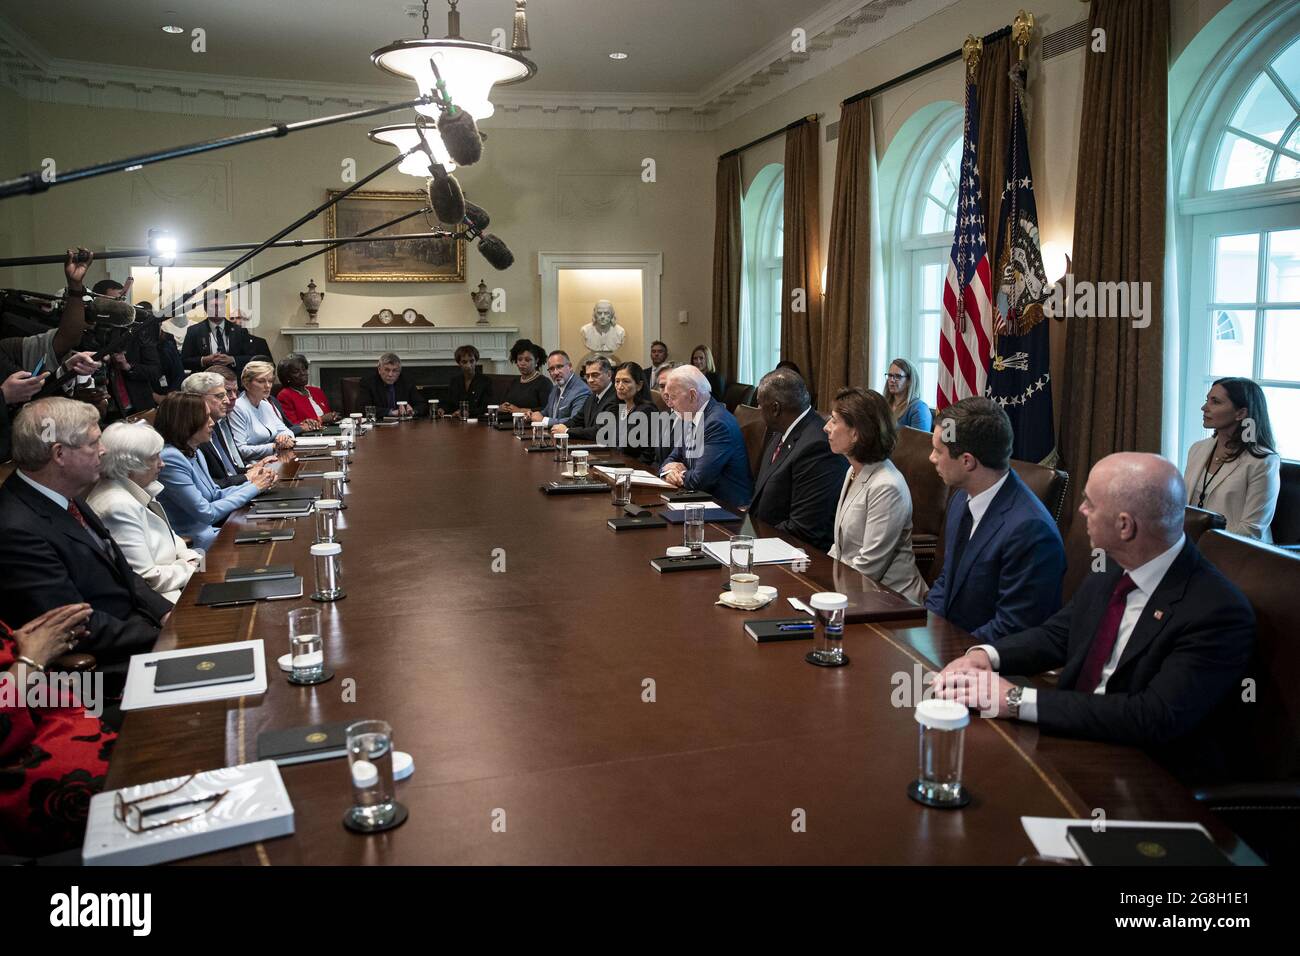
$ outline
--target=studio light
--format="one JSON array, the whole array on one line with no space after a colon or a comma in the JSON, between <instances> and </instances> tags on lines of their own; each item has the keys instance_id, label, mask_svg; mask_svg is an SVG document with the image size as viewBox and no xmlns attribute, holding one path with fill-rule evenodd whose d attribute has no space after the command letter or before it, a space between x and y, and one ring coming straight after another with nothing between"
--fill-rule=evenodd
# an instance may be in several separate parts
<instances>
[{"instance_id":1,"label":"studio light","mask_svg":"<svg viewBox=\"0 0 1300 956\"><path fill-rule=\"evenodd\" d=\"M435 60L452 102L479 122L492 115L495 109L490 99L493 86L523 82L536 74L537 66L516 50L499 49L490 44L461 38L457 0L449 0L448 35L441 39L430 39L428 35L428 0L423 0L423 38L400 40L371 53L372 63L391 74L415 80L422 95L433 95L436 83L431 59ZM435 105L416 107L419 112L435 118L440 114ZM526 23L521 38L527 43ZM516 25L515 38L520 39L520 31Z\"/></svg>"},{"instance_id":2,"label":"studio light","mask_svg":"<svg viewBox=\"0 0 1300 956\"><path fill-rule=\"evenodd\" d=\"M174 262L178 249L177 239L166 229L149 228L147 236L147 244L149 251L149 265L170 265Z\"/></svg>"}]
</instances>

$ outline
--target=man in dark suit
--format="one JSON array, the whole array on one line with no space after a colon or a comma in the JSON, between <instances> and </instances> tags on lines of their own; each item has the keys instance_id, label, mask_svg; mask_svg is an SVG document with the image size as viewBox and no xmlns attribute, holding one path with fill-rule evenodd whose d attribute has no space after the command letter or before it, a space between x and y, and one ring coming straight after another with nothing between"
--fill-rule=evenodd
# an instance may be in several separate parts
<instances>
[{"instance_id":1,"label":"man in dark suit","mask_svg":"<svg viewBox=\"0 0 1300 956\"><path fill-rule=\"evenodd\" d=\"M576 374L568 354L562 350L554 350L547 357L547 372L555 386L551 391L542 411L534 411L530 417L531 421L540 421L549 428L558 425L570 426L580 414L591 392L584 379Z\"/></svg>"},{"instance_id":2,"label":"man in dark suit","mask_svg":"<svg viewBox=\"0 0 1300 956\"><path fill-rule=\"evenodd\" d=\"M707 492L725 503L737 506L748 505L752 496L752 478L741 432L736 420L720 401L712 396L708 381L703 372L690 364L673 369L668 375L664 397L667 404L680 419L681 439L661 465L660 476L676 488Z\"/></svg>"},{"instance_id":3,"label":"man in dark suit","mask_svg":"<svg viewBox=\"0 0 1300 956\"><path fill-rule=\"evenodd\" d=\"M181 384L181 390L203 397L214 425L210 440L200 445L198 450L204 457L210 476L219 487L224 488L250 481L277 456L272 455L250 466L246 465L240 453L230 428L228 414L238 396L232 371L222 365L213 365L209 371L196 373L185 378Z\"/></svg>"},{"instance_id":4,"label":"man in dark suit","mask_svg":"<svg viewBox=\"0 0 1300 956\"><path fill-rule=\"evenodd\" d=\"M812 409L806 385L798 374L786 369L779 369L764 376L758 386L757 399L768 433L749 511L752 516L827 552L833 544L835 515L847 465L845 457L832 453L824 429L825 419Z\"/></svg>"},{"instance_id":5,"label":"man in dark suit","mask_svg":"<svg viewBox=\"0 0 1300 956\"><path fill-rule=\"evenodd\" d=\"M362 408L373 405L380 416L397 414L399 403L406 402L417 416L427 407L413 381L403 374L400 357L395 353L383 353L378 362L376 371L363 378L360 383L360 398Z\"/></svg>"},{"instance_id":6,"label":"man in dark suit","mask_svg":"<svg viewBox=\"0 0 1300 956\"><path fill-rule=\"evenodd\" d=\"M248 332L221 316L221 305L224 294L220 290L208 289L204 294L205 321L191 326L186 333L181 352L182 361L186 371L191 373L207 369L215 363L230 367L238 376L254 353L254 346Z\"/></svg>"},{"instance_id":7,"label":"man in dark suit","mask_svg":"<svg viewBox=\"0 0 1300 956\"><path fill-rule=\"evenodd\" d=\"M590 442L594 441L601 427L602 415L612 416L617 420L619 400L613 385L613 367L607 358L597 356L584 364L584 376L588 393L580 408L570 419L567 430L573 441ZM566 426L558 425L553 427L552 431L564 431Z\"/></svg>"},{"instance_id":8,"label":"man in dark suit","mask_svg":"<svg viewBox=\"0 0 1300 956\"><path fill-rule=\"evenodd\" d=\"M926 608L968 631L982 641L997 643L1003 636L1040 624L1061 607L1061 583L1065 567L1064 547L1057 525L1040 501L1009 467L1013 435L1008 415L993 401L980 397L966 398L942 410L935 421L930 459L945 484L957 490L950 500L945 521L944 564L925 601Z\"/></svg>"},{"instance_id":9,"label":"man in dark suit","mask_svg":"<svg viewBox=\"0 0 1300 956\"><path fill-rule=\"evenodd\" d=\"M74 648L94 654L102 670L120 671L129 655L150 651L173 605L151 589L130 567L119 547L82 497L98 480L102 450L97 411L87 404L57 397L36 400L21 411L13 425L13 456L18 468L0 487L0 619L27 620L55 607L85 602L92 606L88 633Z\"/></svg>"},{"instance_id":10,"label":"man in dark suit","mask_svg":"<svg viewBox=\"0 0 1300 956\"><path fill-rule=\"evenodd\" d=\"M1093 549L1105 551L1104 561L1085 580L1069 604L1042 625L1007 636L996 644L979 646L945 667L935 685L940 695L982 708L985 715L1037 722L1046 732L1136 745L1148 749L1187 780L1214 779L1227 764L1220 709L1229 702L1250 661L1255 637L1255 615L1244 595L1205 560L1183 531L1186 490L1176 466L1157 455L1121 452L1100 460L1090 473L1080 508ZM997 674L1032 675L1061 668L1055 688L1020 688Z\"/></svg>"},{"instance_id":11,"label":"man in dark suit","mask_svg":"<svg viewBox=\"0 0 1300 956\"><path fill-rule=\"evenodd\" d=\"M160 359L157 345L158 333L157 326L148 321L120 336L120 350L109 354L106 360L106 388L111 402L107 420L112 421L145 411L156 406L153 398L154 386L160 375ZM110 298L125 299L126 287L112 279L103 279L91 287L94 294Z\"/></svg>"}]
</instances>

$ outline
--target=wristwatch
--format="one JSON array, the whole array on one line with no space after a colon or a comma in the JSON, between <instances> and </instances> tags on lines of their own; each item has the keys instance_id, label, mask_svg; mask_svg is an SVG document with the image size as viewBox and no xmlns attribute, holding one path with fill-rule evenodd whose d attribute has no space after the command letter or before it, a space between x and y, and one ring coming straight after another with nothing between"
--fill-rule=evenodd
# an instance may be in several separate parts
<instances>
[{"instance_id":1,"label":"wristwatch","mask_svg":"<svg viewBox=\"0 0 1300 956\"><path fill-rule=\"evenodd\" d=\"M1019 717L1021 702L1024 690L1023 686L1013 685L1006 693L1004 702L1009 716L1015 720Z\"/></svg>"}]
</instances>

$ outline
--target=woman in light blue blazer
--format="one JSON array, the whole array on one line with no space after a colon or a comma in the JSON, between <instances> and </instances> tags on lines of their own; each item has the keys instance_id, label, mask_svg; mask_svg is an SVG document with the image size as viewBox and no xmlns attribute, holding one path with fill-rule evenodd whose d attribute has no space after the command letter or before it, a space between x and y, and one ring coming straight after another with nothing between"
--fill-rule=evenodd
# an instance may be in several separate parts
<instances>
[{"instance_id":1,"label":"woman in light blue blazer","mask_svg":"<svg viewBox=\"0 0 1300 956\"><path fill-rule=\"evenodd\" d=\"M889 402L896 425L931 432L933 427L931 410L926 401L919 396L920 384L915 367L908 360L897 358L891 362L887 373L885 395Z\"/></svg>"},{"instance_id":2,"label":"woman in light blue blazer","mask_svg":"<svg viewBox=\"0 0 1300 956\"><path fill-rule=\"evenodd\" d=\"M234 511L248 504L259 492L273 483L275 477L267 471L251 475L248 482L221 489L210 476L204 456L196 450L210 438L213 426L204 396L176 391L167 395L157 409L154 426L166 443L161 453L163 465L160 477L164 487L158 497L176 533L191 538L193 548L205 550L216 540L220 523Z\"/></svg>"},{"instance_id":3,"label":"woman in light blue blazer","mask_svg":"<svg viewBox=\"0 0 1300 956\"><path fill-rule=\"evenodd\" d=\"M251 361L243 369L241 380L244 390L228 415L237 447L246 461L254 461L295 445L291 425L282 419L269 399L275 380L275 369L269 362Z\"/></svg>"}]
</instances>

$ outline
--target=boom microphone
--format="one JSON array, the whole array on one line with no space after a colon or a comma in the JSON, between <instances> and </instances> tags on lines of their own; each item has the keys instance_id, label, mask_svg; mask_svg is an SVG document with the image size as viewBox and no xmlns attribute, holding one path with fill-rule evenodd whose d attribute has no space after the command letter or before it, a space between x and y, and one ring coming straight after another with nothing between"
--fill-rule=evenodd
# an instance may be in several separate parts
<instances>
[{"instance_id":1,"label":"boom microphone","mask_svg":"<svg viewBox=\"0 0 1300 956\"><path fill-rule=\"evenodd\" d=\"M490 265L499 270L504 270L510 267L514 261L513 254L502 240L492 234L483 234L479 240L478 247L480 252Z\"/></svg>"},{"instance_id":2,"label":"boom microphone","mask_svg":"<svg viewBox=\"0 0 1300 956\"><path fill-rule=\"evenodd\" d=\"M464 214L462 218L471 230L480 233L486 230L490 222L490 217L484 208L467 200L464 204Z\"/></svg>"},{"instance_id":3,"label":"boom microphone","mask_svg":"<svg viewBox=\"0 0 1300 956\"><path fill-rule=\"evenodd\" d=\"M466 204L461 187L455 177L448 173L442 165L436 164L430 166L432 176L427 183L428 200L438 220L443 224L455 226L460 224L466 215Z\"/></svg>"},{"instance_id":4,"label":"boom microphone","mask_svg":"<svg viewBox=\"0 0 1300 956\"><path fill-rule=\"evenodd\" d=\"M478 162L482 155L482 141L474 118L466 110L452 106L442 111L436 123L438 131L449 155L458 166L467 166Z\"/></svg>"}]
</instances>

